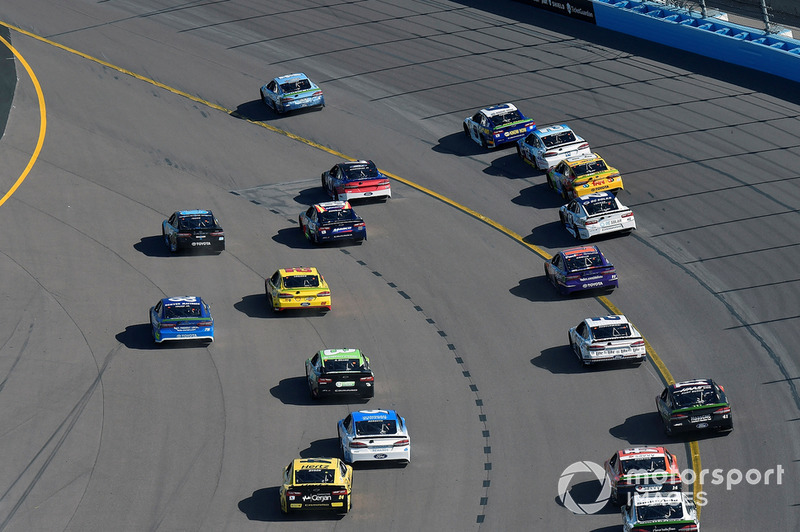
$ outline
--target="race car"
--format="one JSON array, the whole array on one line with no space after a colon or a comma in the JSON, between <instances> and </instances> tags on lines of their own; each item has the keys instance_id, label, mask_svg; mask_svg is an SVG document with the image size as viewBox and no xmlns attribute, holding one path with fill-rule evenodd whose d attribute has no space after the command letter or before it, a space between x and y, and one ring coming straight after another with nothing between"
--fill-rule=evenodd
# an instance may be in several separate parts
<instances>
[{"instance_id":1,"label":"race car","mask_svg":"<svg viewBox=\"0 0 800 532\"><path fill-rule=\"evenodd\" d=\"M575 134L567 124L560 124L535 129L525 137L517 141L517 154L523 161L540 170L547 170L566 158L578 156L588 156L592 153L588 142Z\"/></svg>"},{"instance_id":2,"label":"race car","mask_svg":"<svg viewBox=\"0 0 800 532\"><path fill-rule=\"evenodd\" d=\"M269 278L265 279L265 291L269 306L276 312L288 309L319 309L326 311L331 309L331 292L323 276L313 267L280 268Z\"/></svg>"},{"instance_id":3,"label":"race car","mask_svg":"<svg viewBox=\"0 0 800 532\"><path fill-rule=\"evenodd\" d=\"M357 215L348 201L333 201L315 204L299 215L299 225L306 238L315 244L333 240L350 239L360 242L367 239L366 226L362 218Z\"/></svg>"},{"instance_id":4,"label":"race car","mask_svg":"<svg viewBox=\"0 0 800 532\"><path fill-rule=\"evenodd\" d=\"M277 77L260 87L260 96L265 105L274 109L277 114L308 107L325 107L325 102L322 90L303 73L295 73Z\"/></svg>"},{"instance_id":5,"label":"race car","mask_svg":"<svg viewBox=\"0 0 800 532\"><path fill-rule=\"evenodd\" d=\"M604 288L612 290L618 286L617 274L614 266L602 253L598 247L593 245L587 245L565 249L559 252L549 261L544 263L544 270L546 278L550 281L559 293L567 295L577 291Z\"/></svg>"},{"instance_id":6,"label":"race car","mask_svg":"<svg viewBox=\"0 0 800 532\"><path fill-rule=\"evenodd\" d=\"M624 505L634 493L645 493L681 491L682 482L676 456L672 454L664 447L636 447L617 451L604 465L606 475L611 487L611 502L616 505Z\"/></svg>"},{"instance_id":7,"label":"race car","mask_svg":"<svg viewBox=\"0 0 800 532\"><path fill-rule=\"evenodd\" d=\"M218 253L225 250L225 237L224 232L218 221L210 210L188 210L176 211L167 219L162 222L162 234L165 244L172 253L187 249L198 250L207 250Z\"/></svg>"},{"instance_id":8,"label":"race car","mask_svg":"<svg viewBox=\"0 0 800 532\"><path fill-rule=\"evenodd\" d=\"M536 128L534 120L525 116L512 103L505 103L482 109L470 117L465 118L463 122L464 134L485 148L496 148L503 144L514 142L525 136Z\"/></svg>"},{"instance_id":9,"label":"race car","mask_svg":"<svg viewBox=\"0 0 800 532\"><path fill-rule=\"evenodd\" d=\"M337 458L296 458L284 468L282 483L279 490L280 508L284 514L305 510L326 510L344 514L351 509L353 468Z\"/></svg>"},{"instance_id":10,"label":"race car","mask_svg":"<svg viewBox=\"0 0 800 532\"><path fill-rule=\"evenodd\" d=\"M326 349L318 352L313 356L305 361L305 371L310 394L313 399L318 399L323 396L332 396L357 395L363 398L372 398L374 394L374 375L370 367L369 358L357 349Z\"/></svg>"},{"instance_id":11,"label":"race car","mask_svg":"<svg viewBox=\"0 0 800 532\"><path fill-rule=\"evenodd\" d=\"M321 175L321 184L326 193L336 200L366 199L377 198L385 200L392 197L390 180L379 171L375 164L369 160L357 160L359 161L342 162L337 164Z\"/></svg>"},{"instance_id":12,"label":"race car","mask_svg":"<svg viewBox=\"0 0 800 532\"><path fill-rule=\"evenodd\" d=\"M547 181L550 188L561 194L563 198L570 199L596 192L607 191L615 193L624 188L622 180L618 170L609 166L596 152L586 156L579 156L566 158L547 171Z\"/></svg>"},{"instance_id":13,"label":"race car","mask_svg":"<svg viewBox=\"0 0 800 532\"><path fill-rule=\"evenodd\" d=\"M337 424L341 451L345 462L352 463L359 461L399 461L405 463L410 463L410 440L405 420L393 410L364 410L351 413Z\"/></svg>"},{"instance_id":14,"label":"race car","mask_svg":"<svg viewBox=\"0 0 800 532\"><path fill-rule=\"evenodd\" d=\"M645 342L638 330L627 319L624 315L610 315L602 317L586 318L575 327L569 329L568 335L571 348L581 362L585 366L603 362L629 360L639 363L645 360L646 354Z\"/></svg>"},{"instance_id":15,"label":"race car","mask_svg":"<svg viewBox=\"0 0 800 532\"><path fill-rule=\"evenodd\" d=\"M650 531L665 532L699 532L700 528L696 507L690 495L680 492L670 492L666 493L635 493L622 509L623 532L646 532Z\"/></svg>"},{"instance_id":16,"label":"race car","mask_svg":"<svg viewBox=\"0 0 800 532\"><path fill-rule=\"evenodd\" d=\"M717 384L711 379L698 379L675 383L666 387L660 395L656 397L656 407L667 435L699 430L710 430L729 431L733 430L733 424L731 408L723 387Z\"/></svg>"},{"instance_id":17,"label":"race car","mask_svg":"<svg viewBox=\"0 0 800 532\"><path fill-rule=\"evenodd\" d=\"M581 196L560 207L559 215L562 226L573 236L577 239L586 240L599 235L617 232L623 232L627 234L636 229L635 217L632 210L622 204L614 194L609 192L601 192Z\"/></svg>"},{"instance_id":18,"label":"race car","mask_svg":"<svg viewBox=\"0 0 800 532\"><path fill-rule=\"evenodd\" d=\"M211 315L209 307L200 297L192 296L181 296L161 299L149 310L149 319L151 326L151 330L154 341L159 344L165 341L190 340L202 340L210 342L214 341L214 321Z\"/></svg>"}]
</instances>

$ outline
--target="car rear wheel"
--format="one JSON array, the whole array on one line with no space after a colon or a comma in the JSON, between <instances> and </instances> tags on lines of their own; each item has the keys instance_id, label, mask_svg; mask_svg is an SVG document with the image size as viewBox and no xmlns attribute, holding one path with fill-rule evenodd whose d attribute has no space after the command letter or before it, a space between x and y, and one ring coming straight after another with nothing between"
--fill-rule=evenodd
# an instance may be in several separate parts
<instances>
[{"instance_id":1,"label":"car rear wheel","mask_svg":"<svg viewBox=\"0 0 800 532\"><path fill-rule=\"evenodd\" d=\"M549 174L547 177L547 183L549 187L551 190L555 190L555 186Z\"/></svg>"},{"instance_id":2,"label":"car rear wheel","mask_svg":"<svg viewBox=\"0 0 800 532\"><path fill-rule=\"evenodd\" d=\"M516 148L517 154L519 158L524 159L521 148L519 144L517 144Z\"/></svg>"},{"instance_id":3,"label":"car rear wheel","mask_svg":"<svg viewBox=\"0 0 800 532\"><path fill-rule=\"evenodd\" d=\"M481 145L483 148L487 148L488 146L487 140L486 140L485 136L481 135L480 137L480 141Z\"/></svg>"},{"instance_id":4,"label":"car rear wheel","mask_svg":"<svg viewBox=\"0 0 800 532\"><path fill-rule=\"evenodd\" d=\"M466 136L469 140L470 136L469 130L466 124L463 124L463 128L465 136Z\"/></svg>"},{"instance_id":5,"label":"car rear wheel","mask_svg":"<svg viewBox=\"0 0 800 532\"><path fill-rule=\"evenodd\" d=\"M169 248L171 253L176 253L177 251L177 241L173 238L169 238Z\"/></svg>"},{"instance_id":6,"label":"car rear wheel","mask_svg":"<svg viewBox=\"0 0 800 532\"><path fill-rule=\"evenodd\" d=\"M273 301L272 295L271 295L268 291L266 295L267 299L268 305L273 312L277 312L281 309L276 308Z\"/></svg>"}]
</instances>

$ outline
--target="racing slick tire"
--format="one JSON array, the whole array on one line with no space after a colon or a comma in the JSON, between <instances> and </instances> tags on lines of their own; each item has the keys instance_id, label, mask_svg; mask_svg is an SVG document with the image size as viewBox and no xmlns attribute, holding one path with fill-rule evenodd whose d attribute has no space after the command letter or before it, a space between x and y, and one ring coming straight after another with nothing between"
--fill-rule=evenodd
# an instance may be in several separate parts
<instances>
[{"instance_id":1,"label":"racing slick tire","mask_svg":"<svg viewBox=\"0 0 800 532\"><path fill-rule=\"evenodd\" d=\"M564 216L563 213L559 213L560 222L563 228L565 229L567 228L567 224Z\"/></svg>"},{"instance_id":2,"label":"racing slick tire","mask_svg":"<svg viewBox=\"0 0 800 532\"><path fill-rule=\"evenodd\" d=\"M547 179L547 183L550 189L552 190L556 190L551 178L548 174Z\"/></svg>"},{"instance_id":3,"label":"racing slick tire","mask_svg":"<svg viewBox=\"0 0 800 532\"><path fill-rule=\"evenodd\" d=\"M468 140L470 137L470 135L469 130L466 124L463 124L463 130L466 137Z\"/></svg>"},{"instance_id":4,"label":"racing slick tire","mask_svg":"<svg viewBox=\"0 0 800 532\"><path fill-rule=\"evenodd\" d=\"M520 146L517 143L516 148L517 154L519 158L524 160Z\"/></svg>"},{"instance_id":5,"label":"racing slick tire","mask_svg":"<svg viewBox=\"0 0 800 532\"><path fill-rule=\"evenodd\" d=\"M345 463L349 465L353 463L347 460L347 456L345 452L344 445L341 441L340 437L339 449L342 459Z\"/></svg>"},{"instance_id":6,"label":"racing slick tire","mask_svg":"<svg viewBox=\"0 0 800 532\"><path fill-rule=\"evenodd\" d=\"M488 148L488 145L486 139L484 135L480 135L480 143L481 147L486 148Z\"/></svg>"},{"instance_id":7,"label":"racing slick tire","mask_svg":"<svg viewBox=\"0 0 800 532\"><path fill-rule=\"evenodd\" d=\"M169 249L170 253L176 253L178 250L177 242L175 239L169 238Z\"/></svg>"},{"instance_id":8,"label":"racing slick tire","mask_svg":"<svg viewBox=\"0 0 800 532\"><path fill-rule=\"evenodd\" d=\"M318 388L315 390L309 381L309 393L312 399L316 401L320 399L319 391Z\"/></svg>"},{"instance_id":9,"label":"racing slick tire","mask_svg":"<svg viewBox=\"0 0 800 532\"><path fill-rule=\"evenodd\" d=\"M668 436L673 436L673 431L668 422L665 422L662 417L662 422L664 430L664 433Z\"/></svg>"},{"instance_id":10,"label":"racing slick tire","mask_svg":"<svg viewBox=\"0 0 800 532\"><path fill-rule=\"evenodd\" d=\"M266 296L269 308L274 312L280 312L281 309L275 307L272 296L269 292L267 292Z\"/></svg>"}]
</instances>

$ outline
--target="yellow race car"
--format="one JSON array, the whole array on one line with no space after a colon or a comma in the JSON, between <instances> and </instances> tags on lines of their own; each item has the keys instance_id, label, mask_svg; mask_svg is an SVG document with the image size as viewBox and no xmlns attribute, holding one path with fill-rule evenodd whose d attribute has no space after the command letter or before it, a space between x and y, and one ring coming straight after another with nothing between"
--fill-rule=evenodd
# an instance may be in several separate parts
<instances>
[{"instance_id":1,"label":"yellow race car","mask_svg":"<svg viewBox=\"0 0 800 532\"><path fill-rule=\"evenodd\" d=\"M265 279L265 292L270 307L276 312L288 309L319 309L326 311L331 309L331 292L322 275L313 267L297 267L295 268L282 268L278 270L269 278Z\"/></svg>"},{"instance_id":2,"label":"yellow race car","mask_svg":"<svg viewBox=\"0 0 800 532\"><path fill-rule=\"evenodd\" d=\"M296 511L307 510L330 510L343 514L349 512L351 505L351 495L353 468L337 458L296 458L284 469L282 483L279 494L281 511L286 514Z\"/></svg>"},{"instance_id":3,"label":"yellow race car","mask_svg":"<svg viewBox=\"0 0 800 532\"><path fill-rule=\"evenodd\" d=\"M615 194L624 188L621 176L617 169L609 166L596 152L588 156L578 156L567 158L548 170L547 179L550 188L557 191L566 199L571 199L593 193L608 191Z\"/></svg>"}]
</instances>

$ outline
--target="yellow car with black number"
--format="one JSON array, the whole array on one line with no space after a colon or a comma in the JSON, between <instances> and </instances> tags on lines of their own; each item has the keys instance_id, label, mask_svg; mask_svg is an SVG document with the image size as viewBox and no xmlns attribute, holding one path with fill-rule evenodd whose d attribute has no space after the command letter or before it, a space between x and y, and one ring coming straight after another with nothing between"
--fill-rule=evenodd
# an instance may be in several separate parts
<instances>
[{"instance_id":1,"label":"yellow car with black number","mask_svg":"<svg viewBox=\"0 0 800 532\"><path fill-rule=\"evenodd\" d=\"M265 291L269 306L276 312L288 309L319 309L325 311L331 310L331 292L323 276L313 267L296 267L278 269L270 278L265 279Z\"/></svg>"},{"instance_id":2,"label":"yellow car with black number","mask_svg":"<svg viewBox=\"0 0 800 532\"><path fill-rule=\"evenodd\" d=\"M281 511L286 514L297 511L310 510L330 510L343 514L350 511L353 468L337 458L296 458L284 469L282 484L280 488L280 503Z\"/></svg>"},{"instance_id":3,"label":"yellow car with black number","mask_svg":"<svg viewBox=\"0 0 800 532\"><path fill-rule=\"evenodd\" d=\"M549 169L547 173L547 181L550 188L558 192L566 199L572 199L594 193L607 191L615 194L624 188L621 176L618 170L610 166L595 152L588 156L577 156L564 159L555 166Z\"/></svg>"}]
</instances>

